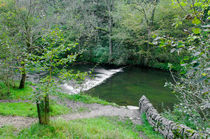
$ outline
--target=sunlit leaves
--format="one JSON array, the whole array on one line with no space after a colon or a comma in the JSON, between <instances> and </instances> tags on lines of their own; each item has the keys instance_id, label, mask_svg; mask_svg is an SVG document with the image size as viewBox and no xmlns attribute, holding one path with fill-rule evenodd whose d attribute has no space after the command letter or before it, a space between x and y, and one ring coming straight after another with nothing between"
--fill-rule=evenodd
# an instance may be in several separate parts
<instances>
[{"instance_id":1,"label":"sunlit leaves","mask_svg":"<svg viewBox=\"0 0 210 139\"><path fill-rule=\"evenodd\" d=\"M192 28L193 33L195 34L199 34L201 32L200 28Z\"/></svg>"},{"instance_id":2,"label":"sunlit leaves","mask_svg":"<svg viewBox=\"0 0 210 139\"><path fill-rule=\"evenodd\" d=\"M197 25L201 23L201 22L196 16L192 21L193 24Z\"/></svg>"}]
</instances>

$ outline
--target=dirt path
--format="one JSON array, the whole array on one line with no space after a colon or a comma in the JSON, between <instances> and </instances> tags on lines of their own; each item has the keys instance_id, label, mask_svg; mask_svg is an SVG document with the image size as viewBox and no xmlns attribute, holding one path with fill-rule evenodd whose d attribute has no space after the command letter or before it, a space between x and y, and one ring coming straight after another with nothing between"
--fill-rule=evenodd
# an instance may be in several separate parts
<instances>
[{"instance_id":1,"label":"dirt path","mask_svg":"<svg viewBox=\"0 0 210 139\"><path fill-rule=\"evenodd\" d=\"M66 100L60 100L62 101L57 100L58 103L62 103L66 105L67 107L71 107L73 110L77 110L81 108L84 108L88 110L89 111L82 112L78 112L76 111L72 113L64 115L53 117L50 118L53 120L60 118L64 119L65 120L71 120L87 118L91 118L101 116L118 116L121 118L128 118L132 120L134 124L141 124L141 121L139 111L136 109L132 110L122 106L121 107L117 107L109 105L93 104L86 104L81 102L77 102ZM4 126L5 125L11 125L17 128L24 128L29 126L33 123L37 122L38 120L37 118L33 118L14 116L0 116L0 127Z\"/></svg>"},{"instance_id":2,"label":"dirt path","mask_svg":"<svg viewBox=\"0 0 210 139\"><path fill-rule=\"evenodd\" d=\"M54 118L61 118L67 120L73 120L77 119L90 118L102 116L119 116L121 118L128 118L132 120L134 124L141 124L141 122L140 115L138 110L130 110L126 108L119 107L114 107L109 105L107 106L100 105L98 104L94 104L93 107L89 107L91 106L87 107L93 109L88 112L85 112L72 114L62 115ZM95 106L96 105L98 106Z\"/></svg>"},{"instance_id":3,"label":"dirt path","mask_svg":"<svg viewBox=\"0 0 210 139\"><path fill-rule=\"evenodd\" d=\"M17 128L17 129L24 128L29 126L33 123L37 122L37 119L35 118L24 117L14 116L0 116L0 128L7 125L11 125Z\"/></svg>"}]
</instances>

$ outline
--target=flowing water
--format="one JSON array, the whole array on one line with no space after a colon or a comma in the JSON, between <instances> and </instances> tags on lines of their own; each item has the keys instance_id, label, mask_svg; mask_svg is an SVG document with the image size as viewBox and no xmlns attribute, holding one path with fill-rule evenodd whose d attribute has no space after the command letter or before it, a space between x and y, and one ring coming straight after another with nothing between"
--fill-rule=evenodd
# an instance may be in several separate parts
<instances>
[{"instance_id":1,"label":"flowing water","mask_svg":"<svg viewBox=\"0 0 210 139\"><path fill-rule=\"evenodd\" d=\"M67 92L71 94L75 93L84 92L89 94L93 96L96 96L107 101L116 103L120 105L131 105L138 106L138 102L141 96L144 95L149 98L149 99L157 109L161 111L164 108L172 108L173 104L177 101L175 96L174 96L169 89L164 87L165 82L171 80L170 73L152 69L144 69L136 67L130 67L124 68L112 69L101 67L96 67L94 73L94 78L89 77L85 79L85 81L81 84L77 84L73 82L67 82L62 85L63 89ZM82 66L82 70L87 72L91 68L87 66ZM81 67L78 68L81 69Z\"/></svg>"}]
</instances>

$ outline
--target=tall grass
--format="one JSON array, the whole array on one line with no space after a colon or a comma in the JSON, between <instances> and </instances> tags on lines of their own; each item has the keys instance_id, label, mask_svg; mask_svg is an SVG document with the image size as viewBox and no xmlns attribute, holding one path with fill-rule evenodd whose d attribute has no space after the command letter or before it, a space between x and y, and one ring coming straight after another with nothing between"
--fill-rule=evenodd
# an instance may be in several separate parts
<instances>
[{"instance_id":1,"label":"tall grass","mask_svg":"<svg viewBox=\"0 0 210 139\"><path fill-rule=\"evenodd\" d=\"M139 133L134 129L133 125L129 123L130 122L126 123L121 122L116 118L99 117L99 118L86 119L70 121L68 122L62 120L58 120L53 122L49 125L48 126L44 126L36 124L31 127L31 128L23 130L19 135L18 137L19 139L26 138L37 138L41 139L48 138L55 138L64 139L68 138L77 139L139 139Z\"/></svg>"}]
</instances>

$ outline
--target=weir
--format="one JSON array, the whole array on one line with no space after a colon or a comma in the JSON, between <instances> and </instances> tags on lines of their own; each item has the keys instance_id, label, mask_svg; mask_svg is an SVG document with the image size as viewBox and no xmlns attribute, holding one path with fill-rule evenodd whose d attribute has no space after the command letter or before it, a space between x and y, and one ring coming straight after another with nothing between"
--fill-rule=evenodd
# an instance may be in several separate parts
<instances>
[{"instance_id":1,"label":"weir","mask_svg":"<svg viewBox=\"0 0 210 139\"><path fill-rule=\"evenodd\" d=\"M66 83L61 86L67 93L72 94L77 94L81 92L87 91L101 84L105 81L111 77L115 74L119 72L122 72L123 70L123 68L115 69L111 69L97 68L99 69L95 69L96 74L94 78L89 77L84 80L82 84L78 84L74 81L70 81Z\"/></svg>"}]
</instances>

